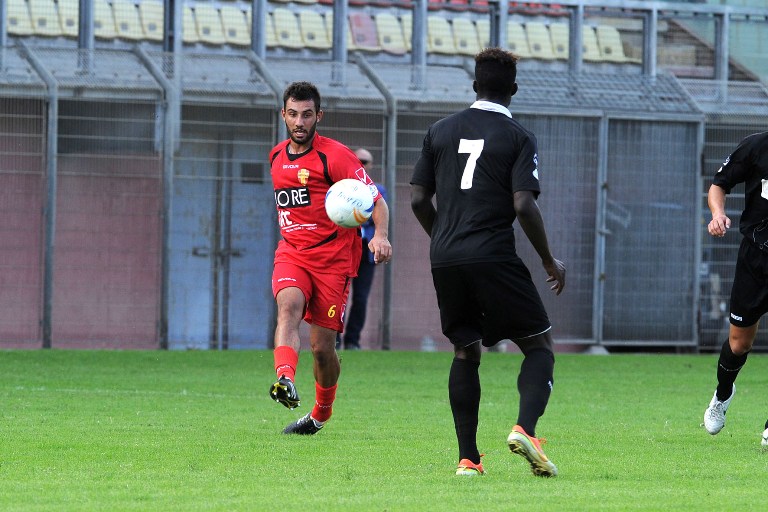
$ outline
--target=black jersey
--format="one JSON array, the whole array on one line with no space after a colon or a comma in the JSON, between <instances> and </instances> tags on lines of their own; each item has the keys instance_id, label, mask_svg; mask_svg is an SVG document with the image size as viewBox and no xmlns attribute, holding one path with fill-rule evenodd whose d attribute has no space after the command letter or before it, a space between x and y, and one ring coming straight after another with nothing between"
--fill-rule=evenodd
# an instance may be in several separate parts
<instances>
[{"instance_id":1,"label":"black jersey","mask_svg":"<svg viewBox=\"0 0 768 512\"><path fill-rule=\"evenodd\" d=\"M438 211L431 234L430 257L433 268L460 264L508 260L516 256L514 234L512 224L516 217L513 201L514 191L532 191L537 197L540 191L538 176L537 147L535 136L516 121L505 107L495 103L478 101L469 108L441 120L430 127L424 140L421 155L415 166L411 184L420 185L434 193Z\"/></svg>"},{"instance_id":2,"label":"black jersey","mask_svg":"<svg viewBox=\"0 0 768 512\"><path fill-rule=\"evenodd\" d=\"M729 193L734 186L740 183L745 183L745 207L741 216L739 229L742 234L756 244L762 249L768 251L768 131L748 136L742 141L726 160L714 177L713 183L719 186Z\"/></svg>"}]
</instances>

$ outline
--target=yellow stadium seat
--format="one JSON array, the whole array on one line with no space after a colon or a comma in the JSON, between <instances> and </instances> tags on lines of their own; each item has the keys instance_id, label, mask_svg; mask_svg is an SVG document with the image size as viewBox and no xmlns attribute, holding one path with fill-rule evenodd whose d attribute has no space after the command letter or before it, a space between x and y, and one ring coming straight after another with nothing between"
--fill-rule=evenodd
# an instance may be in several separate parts
<instances>
[{"instance_id":1,"label":"yellow stadium seat","mask_svg":"<svg viewBox=\"0 0 768 512\"><path fill-rule=\"evenodd\" d=\"M141 26L141 22L137 8L133 2L126 0L113 0L113 7L115 18L118 37L123 39L136 40L140 40L144 39L144 32Z\"/></svg>"},{"instance_id":2,"label":"yellow stadium seat","mask_svg":"<svg viewBox=\"0 0 768 512\"><path fill-rule=\"evenodd\" d=\"M63 35L60 22L57 13L56 7L53 0L29 0L29 8L31 15L31 20L35 34L43 36L58 36Z\"/></svg>"},{"instance_id":3,"label":"yellow stadium seat","mask_svg":"<svg viewBox=\"0 0 768 512\"><path fill-rule=\"evenodd\" d=\"M326 29L325 22L321 14L316 11L308 9L304 9L299 12L299 22L302 39L306 48L327 50L331 48L331 43Z\"/></svg>"},{"instance_id":4,"label":"yellow stadium seat","mask_svg":"<svg viewBox=\"0 0 768 512\"><path fill-rule=\"evenodd\" d=\"M249 46L251 43L251 36L245 16L245 12L238 7L231 5L223 5L220 10L226 40L229 44L241 46Z\"/></svg>"},{"instance_id":5,"label":"yellow stadium seat","mask_svg":"<svg viewBox=\"0 0 768 512\"><path fill-rule=\"evenodd\" d=\"M540 22L527 22L525 26L531 56L536 59L548 60L552 60L556 59L553 49L549 31L546 25Z\"/></svg>"},{"instance_id":6,"label":"yellow stadium seat","mask_svg":"<svg viewBox=\"0 0 768 512\"><path fill-rule=\"evenodd\" d=\"M182 13L182 42L190 44L199 42L200 39L198 33L194 14L191 7L188 5L184 5Z\"/></svg>"},{"instance_id":7,"label":"yellow stadium seat","mask_svg":"<svg viewBox=\"0 0 768 512\"><path fill-rule=\"evenodd\" d=\"M272 48L277 47L278 43L275 30L273 16L271 13L268 13L265 23L266 33L266 46ZM246 16L249 21L249 31L251 27L251 15L250 10L246 12Z\"/></svg>"},{"instance_id":8,"label":"yellow stadium seat","mask_svg":"<svg viewBox=\"0 0 768 512\"><path fill-rule=\"evenodd\" d=\"M459 54L474 56L480 51L480 45L477 31L474 24L469 18L463 17L457 17L453 19L452 25L455 47Z\"/></svg>"},{"instance_id":9,"label":"yellow stadium seat","mask_svg":"<svg viewBox=\"0 0 768 512\"><path fill-rule=\"evenodd\" d=\"M585 61L604 61L599 47L595 30L592 26L585 26L583 28L583 57Z\"/></svg>"},{"instance_id":10,"label":"yellow stadium seat","mask_svg":"<svg viewBox=\"0 0 768 512\"><path fill-rule=\"evenodd\" d=\"M274 8L273 17L277 42L279 46L288 48L299 49L303 48L303 42L301 38L300 31L297 19L294 13L290 10L286 8Z\"/></svg>"},{"instance_id":11,"label":"yellow stadium seat","mask_svg":"<svg viewBox=\"0 0 768 512\"><path fill-rule=\"evenodd\" d=\"M407 48L400 23L396 16L388 12L382 12L375 15L375 19L380 45L383 50L388 53L399 55L407 53Z\"/></svg>"},{"instance_id":12,"label":"yellow stadium seat","mask_svg":"<svg viewBox=\"0 0 768 512\"><path fill-rule=\"evenodd\" d=\"M349 23L347 23L347 33L346 37L347 51L352 51L357 49L354 43L354 39L352 35L351 28ZM330 39L332 43L333 33L333 16L332 12L329 12L325 19L329 36L329 41Z\"/></svg>"},{"instance_id":13,"label":"yellow stadium seat","mask_svg":"<svg viewBox=\"0 0 768 512\"><path fill-rule=\"evenodd\" d=\"M202 42L213 45L220 45L224 44L226 40L222 21L218 9L209 3L199 2L195 4L195 17L198 36Z\"/></svg>"},{"instance_id":14,"label":"yellow stadium seat","mask_svg":"<svg viewBox=\"0 0 768 512\"><path fill-rule=\"evenodd\" d=\"M516 54L518 57L525 58L531 58L531 53L525 30L522 24L512 21L508 21L507 26L507 42L509 50Z\"/></svg>"},{"instance_id":15,"label":"yellow stadium seat","mask_svg":"<svg viewBox=\"0 0 768 512\"><path fill-rule=\"evenodd\" d=\"M567 60L569 57L569 25L566 23L551 23L549 27L553 50L557 58Z\"/></svg>"},{"instance_id":16,"label":"yellow stadium seat","mask_svg":"<svg viewBox=\"0 0 768 512\"><path fill-rule=\"evenodd\" d=\"M7 31L9 34L20 35L33 35L33 30L30 15L26 1L22 0L9 0L6 8L7 24Z\"/></svg>"},{"instance_id":17,"label":"yellow stadium seat","mask_svg":"<svg viewBox=\"0 0 768 512\"><path fill-rule=\"evenodd\" d=\"M599 25L596 29L596 33L599 46L604 61L621 63L628 62L639 62L639 60L630 58L625 54L620 33L616 27L604 25Z\"/></svg>"},{"instance_id":18,"label":"yellow stadium seat","mask_svg":"<svg viewBox=\"0 0 768 512\"><path fill-rule=\"evenodd\" d=\"M410 13L401 15L401 20L403 32L403 36L405 41L406 47L408 51L411 51L412 45L412 15Z\"/></svg>"},{"instance_id":19,"label":"yellow stadium seat","mask_svg":"<svg viewBox=\"0 0 768 512\"><path fill-rule=\"evenodd\" d=\"M164 28L164 12L162 3L150 0L142 0L139 4L139 13L142 26L146 39L154 41L162 41Z\"/></svg>"},{"instance_id":20,"label":"yellow stadium seat","mask_svg":"<svg viewBox=\"0 0 768 512\"><path fill-rule=\"evenodd\" d=\"M446 18L439 16L428 16L427 21L427 33L428 52L433 53L453 55L457 53L453 38L453 34L449 23Z\"/></svg>"},{"instance_id":21,"label":"yellow stadium seat","mask_svg":"<svg viewBox=\"0 0 768 512\"><path fill-rule=\"evenodd\" d=\"M117 37L116 27L112 7L106 0L94 0L94 33L96 37L103 39L113 39Z\"/></svg>"},{"instance_id":22,"label":"yellow stadium seat","mask_svg":"<svg viewBox=\"0 0 768 512\"><path fill-rule=\"evenodd\" d=\"M65 36L72 37L78 37L79 17L79 0L58 0L58 13L62 32Z\"/></svg>"},{"instance_id":23,"label":"yellow stadium seat","mask_svg":"<svg viewBox=\"0 0 768 512\"><path fill-rule=\"evenodd\" d=\"M297 3L306 4L314 4L318 3L318 0L293 0Z\"/></svg>"},{"instance_id":24,"label":"yellow stadium seat","mask_svg":"<svg viewBox=\"0 0 768 512\"><path fill-rule=\"evenodd\" d=\"M487 18L482 18L475 21L476 28L478 35L479 42L482 48L486 48L490 47L490 22Z\"/></svg>"}]
</instances>

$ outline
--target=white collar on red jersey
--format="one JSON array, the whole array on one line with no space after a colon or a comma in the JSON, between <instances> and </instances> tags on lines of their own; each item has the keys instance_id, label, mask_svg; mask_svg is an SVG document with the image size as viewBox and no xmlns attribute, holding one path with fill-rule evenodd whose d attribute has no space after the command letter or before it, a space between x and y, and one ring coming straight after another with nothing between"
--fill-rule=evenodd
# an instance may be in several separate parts
<instances>
[{"instance_id":1,"label":"white collar on red jersey","mask_svg":"<svg viewBox=\"0 0 768 512\"><path fill-rule=\"evenodd\" d=\"M473 103L470 108L475 108L488 111L491 111L503 114L508 117L513 118L509 110L509 109L500 104L488 101L482 100L478 100Z\"/></svg>"}]
</instances>

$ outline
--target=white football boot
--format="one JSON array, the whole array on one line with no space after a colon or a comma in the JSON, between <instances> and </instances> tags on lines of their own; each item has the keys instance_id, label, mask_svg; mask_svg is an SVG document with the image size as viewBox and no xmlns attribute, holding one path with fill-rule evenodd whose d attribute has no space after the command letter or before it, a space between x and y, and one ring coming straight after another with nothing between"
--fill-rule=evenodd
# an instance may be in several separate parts
<instances>
[{"instance_id":1,"label":"white football boot","mask_svg":"<svg viewBox=\"0 0 768 512\"><path fill-rule=\"evenodd\" d=\"M734 383L730 397L724 401L718 400L716 391L704 415L704 424L705 428L709 434L714 435L718 434L721 431L725 424L725 414L735 394L735 385Z\"/></svg>"}]
</instances>

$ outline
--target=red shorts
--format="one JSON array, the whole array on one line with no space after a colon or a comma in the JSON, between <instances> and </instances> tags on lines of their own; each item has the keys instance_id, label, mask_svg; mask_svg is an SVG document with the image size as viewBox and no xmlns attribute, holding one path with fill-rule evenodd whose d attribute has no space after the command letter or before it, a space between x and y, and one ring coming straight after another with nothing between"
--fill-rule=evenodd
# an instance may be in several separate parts
<instances>
[{"instance_id":1,"label":"red shorts","mask_svg":"<svg viewBox=\"0 0 768 512\"><path fill-rule=\"evenodd\" d=\"M290 287L297 287L303 292L306 302L304 319L307 323L343 332L345 308L349 292L350 277L340 274L331 274L311 273L301 266L293 263L282 262L275 263L272 278L272 288L274 297L282 289Z\"/></svg>"}]
</instances>

